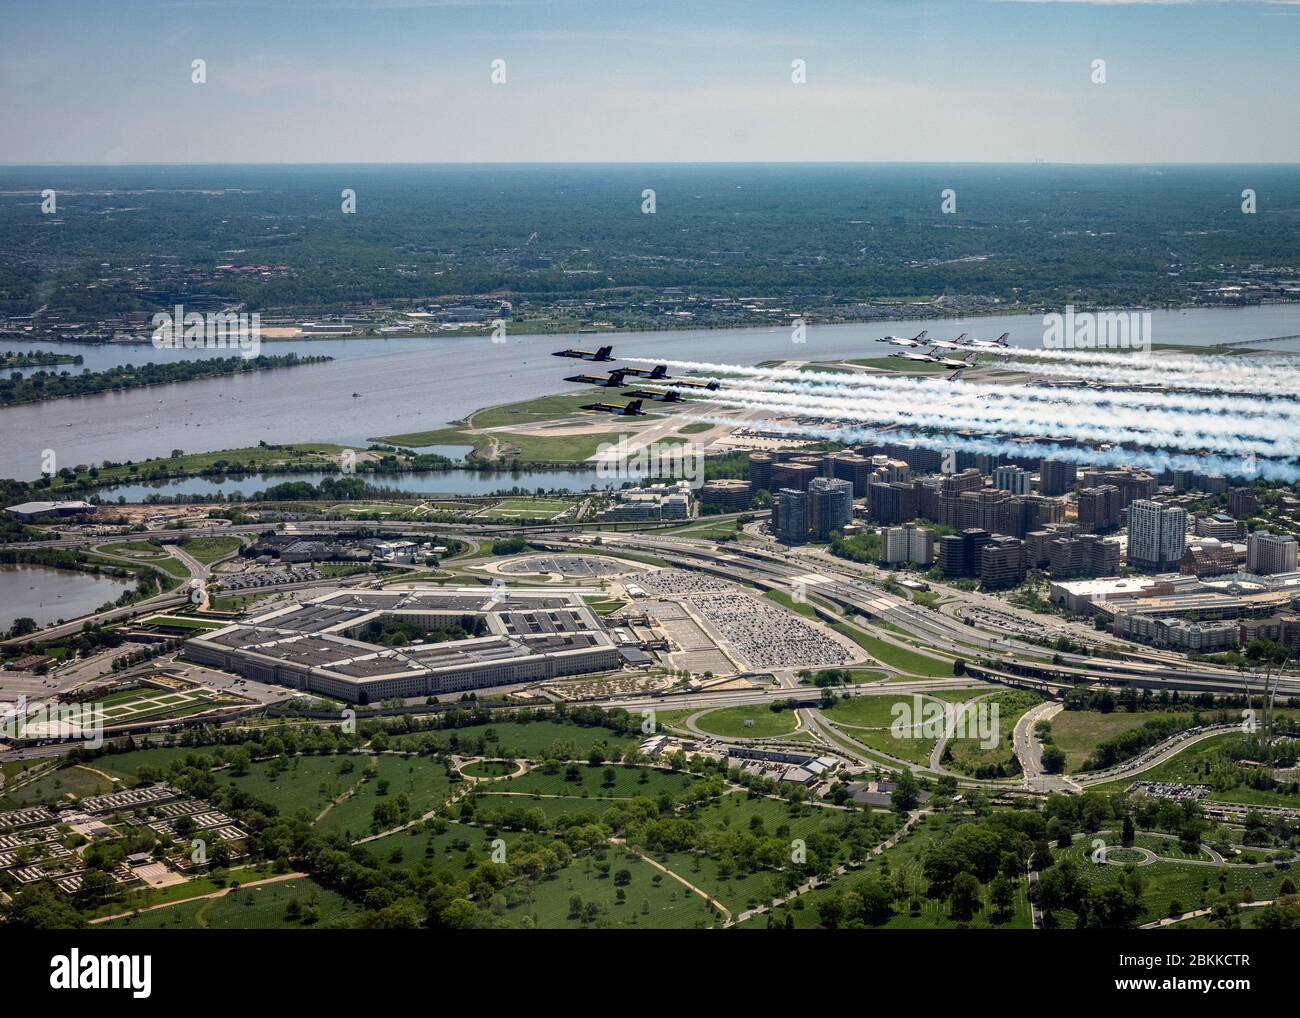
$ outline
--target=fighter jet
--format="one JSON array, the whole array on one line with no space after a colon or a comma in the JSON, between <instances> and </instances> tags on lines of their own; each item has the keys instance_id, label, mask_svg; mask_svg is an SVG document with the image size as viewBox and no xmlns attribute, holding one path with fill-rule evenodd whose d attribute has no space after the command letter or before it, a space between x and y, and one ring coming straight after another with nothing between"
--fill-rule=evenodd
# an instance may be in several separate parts
<instances>
[{"instance_id":1,"label":"fighter jet","mask_svg":"<svg viewBox=\"0 0 1300 1018\"><path fill-rule=\"evenodd\" d=\"M553 356L582 359L592 361L612 361L612 346L603 346L594 351L575 349L569 349L553 352Z\"/></svg>"},{"instance_id":2,"label":"fighter jet","mask_svg":"<svg viewBox=\"0 0 1300 1018\"><path fill-rule=\"evenodd\" d=\"M604 376L598 376L583 374L566 377L564 381L606 387L618 387L625 384L623 376L627 373L624 369L617 369Z\"/></svg>"},{"instance_id":3,"label":"fighter jet","mask_svg":"<svg viewBox=\"0 0 1300 1018\"><path fill-rule=\"evenodd\" d=\"M714 390L719 389L719 383L715 380L706 381L682 378L684 379L664 379L668 385L675 387L681 387Z\"/></svg>"},{"instance_id":4,"label":"fighter jet","mask_svg":"<svg viewBox=\"0 0 1300 1018\"><path fill-rule=\"evenodd\" d=\"M973 366L975 361L976 353L973 351L968 354L966 358L958 359L954 358L938 357L933 358L934 362L945 366L963 370Z\"/></svg>"},{"instance_id":5,"label":"fighter jet","mask_svg":"<svg viewBox=\"0 0 1300 1018\"><path fill-rule=\"evenodd\" d=\"M679 402L684 399L679 392L669 389L645 388L641 389L626 390L621 394L624 396L668 402Z\"/></svg>"},{"instance_id":6,"label":"fighter jet","mask_svg":"<svg viewBox=\"0 0 1300 1018\"><path fill-rule=\"evenodd\" d=\"M1008 347L1007 340L1009 336L1009 332L1005 332L992 341L987 341L975 339L966 341L963 345L969 348L980 350L985 350L1004 349Z\"/></svg>"},{"instance_id":7,"label":"fighter jet","mask_svg":"<svg viewBox=\"0 0 1300 1018\"><path fill-rule=\"evenodd\" d=\"M668 378L666 366L661 364L650 369L642 368L632 368L622 369L625 374L655 380L664 380Z\"/></svg>"},{"instance_id":8,"label":"fighter jet","mask_svg":"<svg viewBox=\"0 0 1300 1018\"><path fill-rule=\"evenodd\" d=\"M627 405L606 402L583 405L581 409L624 416L645 416L645 412L641 408L641 399L630 401Z\"/></svg>"},{"instance_id":9,"label":"fighter jet","mask_svg":"<svg viewBox=\"0 0 1300 1018\"><path fill-rule=\"evenodd\" d=\"M933 348L949 350L959 350L967 348L963 341L966 337L968 333L962 333L952 341L930 341L927 345Z\"/></svg>"},{"instance_id":10,"label":"fighter jet","mask_svg":"<svg viewBox=\"0 0 1300 1018\"><path fill-rule=\"evenodd\" d=\"M888 336L878 339L877 342L886 343L892 345L906 347L919 347L927 345L924 341L927 334L927 330L923 330L913 337L904 337Z\"/></svg>"},{"instance_id":11,"label":"fighter jet","mask_svg":"<svg viewBox=\"0 0 1300 1018\"><path fill-rule=\"evenodd\" d=\"M889 357L906 359L910 361L929 363L938 363L940 359L935 355L931 353L919 353L903 352L901 351L890 354Z\"/></svg>"}]
</instances>

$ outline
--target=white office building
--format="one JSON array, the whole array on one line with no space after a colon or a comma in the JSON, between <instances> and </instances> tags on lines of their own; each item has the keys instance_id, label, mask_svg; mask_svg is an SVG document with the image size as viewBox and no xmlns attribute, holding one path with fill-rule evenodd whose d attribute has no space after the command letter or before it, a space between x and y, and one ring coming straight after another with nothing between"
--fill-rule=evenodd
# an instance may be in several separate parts
<instances>
[{"instance_id":1,"label":"white office building","mask_svg":"<svg viewBox=\"0 0 1300 1018\"><path fill-rule=\"evenodd\" d=\"M1136 567L1160 571L1177 571L1185 551L1188 514L1183 508L1164 505L1151 500L1139 499L1129 504L1128 511L1128 562Z\"/></svg>"}]
</instances>

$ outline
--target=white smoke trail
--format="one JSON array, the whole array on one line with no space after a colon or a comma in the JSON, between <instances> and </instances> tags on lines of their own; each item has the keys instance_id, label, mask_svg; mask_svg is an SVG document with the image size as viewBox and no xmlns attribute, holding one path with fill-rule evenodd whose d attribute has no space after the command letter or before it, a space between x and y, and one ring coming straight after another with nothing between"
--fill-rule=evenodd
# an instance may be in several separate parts
<instances>
[{"instance_id":1,"label":"white smoke trail","mask_svg":"<svg viewBox=\"0 0 1300 1018\"><path fill-rule=\"evenodd\" d=\"M1177 412L1266 417L1300 423L1300 401L1260 399L1242 396L1066 389L1029 385L1007 386L990 390L989 386L958 381L906 380L891 376L840 373L836 375L803 376L796 381L747 377L721 380L725 390L769 389L777 391L848 395L865 394L869 391L905 393L917 398L953 402L960 399L989 398L1014 399L1070 406L1126 406L1136 404Z\"/></svg>"},{"instance_id":2,"label":"white smoke trail","mask_svg":"<svg viewBox=\"0 0 1300 1018\"><path fill-rule=\"evenodd\" d=\"M897 444L943 451L950 449L1021 459L1051 458L1100 467L1136 466L1153 471L1184 470L1233 476L1242 473L1242 461L1216 455L1198 456L1165 453L1159 450L1093 449L1057 445L1049 442L1009 442L953 433L930 434L899 429L886 431L868 428L818 426L803 423L763 422L760 430L770 433L838 442L848 445L865 444ZM1254 475L1264 479L1292 483L1300 480L1300 464L1260 460L1252 467ZM685 415L681 419L735 427L735 418L706 415Z\"/></svg>"},{"instance_id":3,"label":"white smoke trail","mask_svg":"<svg viewBox=\"0 0 1300 1018\"><path fill-rule=\"evenodd\" d=\"M1241 423L1225 418L1165 414L1135 410L1122 413L1112 409L1091 418L1078 413L1067 418L1052 415L1051 408L991 402L973 408L959 404L919 405L913 401L879 399L868 400L796 393L738 392L727 390L711 397L712 402L751 409L767 408L800 415L883 424L908 424L918 427L969 429L1019 436L1030 434L1084 442L1146 444L1188 450L1214 450L1221 453L1283 457L1300 456L1300 431L1278 422L1268 422L1262 433L1239 435ZM1169 419L1178 415L1187 423Z\"/></svg>"}]
</instances>

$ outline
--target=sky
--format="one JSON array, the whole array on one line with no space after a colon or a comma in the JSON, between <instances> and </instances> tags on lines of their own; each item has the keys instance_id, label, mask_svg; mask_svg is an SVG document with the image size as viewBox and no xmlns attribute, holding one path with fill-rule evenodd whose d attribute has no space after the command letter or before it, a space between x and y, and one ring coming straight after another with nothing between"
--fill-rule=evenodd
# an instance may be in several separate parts
<instances>
[{"instance_id":1,"label":"sky","mask_svg":"<svg viewBox=\"0 0 1300 1018\"><path fill-rule=\"evenodd\" d=\"M445 0L5 0L0 59L0 163L221 162L1064 162L1069 163L1300 162L1300 0ZM194 60L206 61L206 82L192 82ZM504 61L505 82L492 82L493 61ZM794 83L793 61L803 61L806 81ZM1094 82L1098 60L1104 61L1105 83Z\"/></svg>"}]
</instances>

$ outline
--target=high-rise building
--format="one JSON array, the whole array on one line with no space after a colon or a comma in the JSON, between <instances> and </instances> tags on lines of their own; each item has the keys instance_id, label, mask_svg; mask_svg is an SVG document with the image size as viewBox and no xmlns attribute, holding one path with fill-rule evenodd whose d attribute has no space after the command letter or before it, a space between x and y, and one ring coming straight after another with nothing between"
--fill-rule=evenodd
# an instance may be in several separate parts
<instances>
[{"instance_id":1,"label":"high-rise building","mask_svg":"<svg viewBox=\"0 0 1300 1018\"><path fill-rule=\"evenodd\" d=\"M950 474L943 477L940 484L939 511L939 523L951 526L958 526L960 518L959 503L961 495L967 492L978 491L983 488L983 475L976 468L970 468L956 474Z\"/></svg>"},{"instance_id":2,"label":"high-rise building","mask_svg":"<svg viewBox=\"0 0 1300 1018\"><path fill-rule=\"evenodd\" d=\"M994 472L993 477L995 489L1009 492L1016 495L1023 495L1028 493L1030 486L1030 476L1027 470L1013 466L998 466Z\"/></svg>"},{"instance_id":3,"label":"high-rise building","mask_svg":"<svg viewBox=\"0 0 1300 1018\"><path fill-rule=\"evenodd\" d=\"M1227 502L1230 514L1235 517L1242 518L1256 514L1258 510L1258 500L1253 488L1247 487L1240 487L1229 490Z\"/></svg>"},{"instance_id":4,"label":"high-rise building","mask_svg":"<svg viewBox=\"0 0 1300 1018\"><path fill-rule=\"evenodd\" d=\"M1092 469L1085 471L1082 477L1082 484L1086 487L1095 487L1103 485L1114 485L1119 491L1120 509L1124 508L1137 499L1150 499L1156 494L1157 482L1153 476L1130 467L1113 469Z\"/></svg>"},{"instance_id":5,"label":"high-rise building","mask_svg":"<svg viewBox=\"0 0 1300 1018\"><path fill-rule=\"evenodd\" d=\"M1238 567L1238 560L1233 545L1225 544L1214 538L1204 538L1197 547L1188 547L1185 551L1179 569L1180 573L1199 577L1214 576L1235 572Z\"/></svg>"},{"instance_id":6,"label":"high-rise building","mask_svg":"<svg viewBox=\"0 0 1300 1018\"><path fill-rule=\"evenodd\" d=\"M852 520L853 504L853 485L850 481L831 478L815 478L808 485L808 500L810 529L817 539L823 541L828 540L831 533L842 530Z\"/></svg>"},{"instance_id":7,"label":"high-rise building","mask_svg":"<svg viewBox=\"0 0 1300 1018\"><path fill-rule=\"evenodd\" d=\"M809 500L807 492L796 488L781 488L774 494L778 507L775 528L777 539L786 544L798 544L806 542L809 530Z\"/></svg>"},{"instance_id":8,"label":"high-rise building","mask_svg":"<svg viewBox=\"0 0 1300 1018\"><path fill-rule=\"evenodd\" d=\"M933 532L927 528L908 526L886 528L881 533L881 549L884 562L889 565L908 564L927 566L933 563Z\"/></svg>"},{"instance_id":9,"label":"high-rise building","mask_svg":"<svg viewBox=\"0 0 1300 1018\"><path fill-rule=\"evenodd\" d=\"M991 540L988 531L977 528L967 528L959 534L946 536L940 539L938 566L945 575L953 577L972 577L980 575L982 548Z\"/></svg>"},{"instance_id":10,"label":"high-rise building","mask_svg":"<svg viewBox=\"0 0 1300 1018\"><path fill-rule=\"evenodd\" d=\"M1128 506L1128 562L1137 567L1161 572L1176 570L1181 563L1186 546L1187 526L1187 512L1180 507L1166 506L1148 499L1137 499Z\"/></svg>"},{"instance_id":11,"label":"high-rise building","mask_svg":"<svg viewBox=\"0 0 1300 1018\"><path fill-rule=\"evenodd\" d=\"M1090 533L1074 537L1059 537L1049 543L1047 551L1050 571L1054 580L1115 575L1118 571L1120 556L1119 541L1104 539ZM1034 565L1033 561L1027 561L1028 566Z\"/></svg>"},{"instance_id":12,"label":"high-rise building","mask_svg":"<svg viewBox=\"0 0 1300 1018\"><path fill-rule=\"evenodd\" d=\"M868 488L868 514L873 521L881 525L905 523L915 519L919 514L919 502L917 489L914 483L905 482L882 483L873 481Z\"/></svg>"},{"instance_id":13,"label":"high-rise building","mask_svg":"<svg viewBox=\"0 0 1300 1018\"><path fill-rule=\"evenodd\" d=\"M771 467L770 482L775 489L790 488L806 492L809 483L821 473L820 463L814 463L793 461L773 463Z\"/></svg>"},{"instance_id":14,"label":"high-rise building","mask_svg":"<svg viewBox=\"0 0 1300 1018\"><path fill-rule=\"evenodd\" d=\"M1247 544L1247 571L1261 575L1269 575L1279 573L1297 571L1297 539L1290 536L1274 535L1266 531L1256 531L1250 535Z\"/></svg>"},{"instance_id":15,"label":"high-rise building","mask_svg":"<svg viewBox=\"0 0 1300 1018\"><path fill-rule=\"evenodd\" d=\"M979 573L982 586L986 589L1003 589L1016 586L1025 580L1026 571L1023 541L1009 536L996 536L984 543L980 553L980 564Z\"/></svg>"},{"instance_id":16,"label":"high-rise building","mask_svg":"<svg viewBox=\"0 0 1300 1018\"><path fill-rule=\"evenodd\" d=\"M770 453L756 452L750 454L747 470L749 480L755 492L762 490L772 491L771 469L775 459Z\"/></svg>"},{"instance_id":17,"label":"high-rise building","mask_svg":"<svg viewBox=\"0 0 1300 1018\"><path fill-rule=\"evenodd\" d=\"M1077 480L1077 468L1074 462L1048 458L1040 461L1039 493L1044 496L1052 497L1066 494L1072 490Z\"/></svg>"},{"instance_id":18,"label":"high-rise building","mask_svg":"<svg viewBox=\"0 0 1300 1018\"><path fill-rule=\"evenodd\" d=\"M1077 510L1079 527L1086 532L1101 532L1119 527L1121 518L1120 491L1115 485L1104 484L1099 486L1082 488L1079 493Z\"/></svg>"},{"instance_id":19,"label":"high-rise building","mask_svg":"<svg viewBox=\"0 0 1300 1018\"><path fill-rule=\"evenodd\" d=\"M702 505L715 506L726 512L739 511L749 508L754 491L750 482L736 479L715 479L704 483L700 489L700 501Z\"/></svg>"},{"instance_id":20,"label":"high-rise building","mask_svg":"<svg viewBox=\"0 0 1300 1018\"><path fill-rule=\"evenodd\" d=\"M871 482L874 467L870 459L854 453L842 452L828 456L829 476L850 482L853 486L855 498L865 498L868 493L868 487Z\"/></svg>"}]
</instances>

